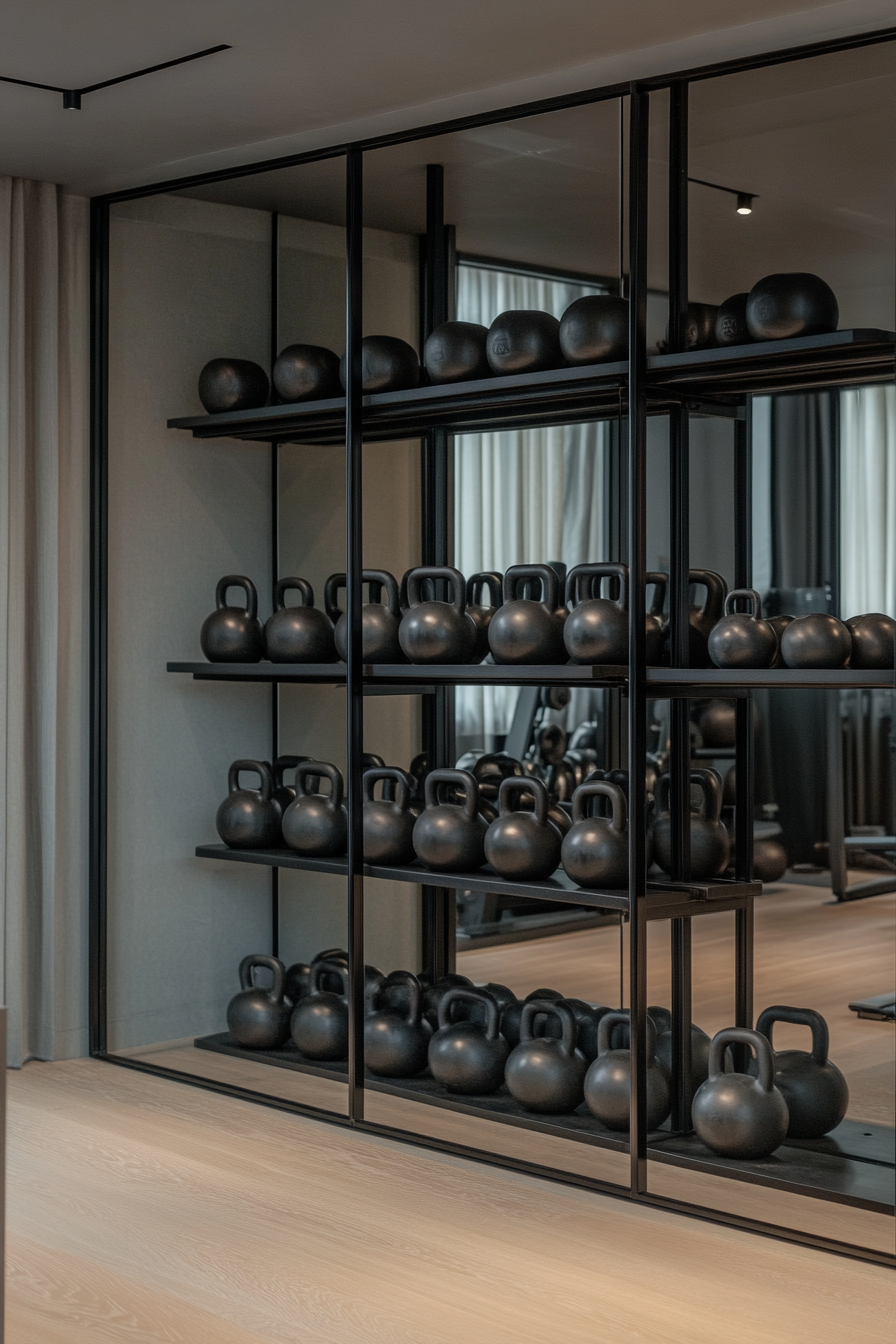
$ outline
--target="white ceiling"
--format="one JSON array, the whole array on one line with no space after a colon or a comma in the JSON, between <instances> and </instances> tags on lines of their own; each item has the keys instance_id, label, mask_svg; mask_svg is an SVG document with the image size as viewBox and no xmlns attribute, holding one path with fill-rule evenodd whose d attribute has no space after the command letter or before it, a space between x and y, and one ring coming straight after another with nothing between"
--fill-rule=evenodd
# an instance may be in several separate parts
<instances>
[{"instance_id":1,"label":"white ceiling","mask_svg":"<svg viewBox=\"0 0 896 1344\"><path fill-rule=\"evenodd\" d=\"M80 87L219 43L230 43L232 50L85 96L81 112L63 111L59 94L0 83L0 172L54 181L88 194L199 172L538 98L808 41L886 26L895 20L893 0L848 0L826 5L814 0L739 0L736 8L713 0L428 0L153 0L147 6L121 0L4 0L0 8L0 74L68 87Z\"/></svg>"}]
</instances>

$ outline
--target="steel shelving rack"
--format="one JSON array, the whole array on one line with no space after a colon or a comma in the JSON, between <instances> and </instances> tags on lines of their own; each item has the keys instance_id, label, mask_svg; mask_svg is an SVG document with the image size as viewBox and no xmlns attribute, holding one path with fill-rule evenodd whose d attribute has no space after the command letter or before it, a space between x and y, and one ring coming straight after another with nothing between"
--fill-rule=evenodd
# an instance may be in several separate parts
<instances>
[{"instance_id":1,"label":"steel shelving rack","mask_svg":"<svg viewBox=\"0 0 896 1344\"><path fill-rule=\"evenodd\" d=\"M551 100L390 136L97 198L92 202L93 292L92 512L91 1051L98 1057L316 1116L694 1214L896 1266L892 1253L650 1192L647 1158L892 1215L892 1158L880 1136L848 1131L843 1144L787 1145L787 1160L735 1165L707 1154L689 1132L689 1097L683 1085L675 1089L671 1133L649 1134L646 1125L647 924L656 919L670 920L673 976L673 1074L680 1080L690 1071L691 918L722 909L735 912L735 1023L752 1026L753 897L762 889L752 879L753 746L751 690L764 687L894 686L893 673L704 670L688 668L688 418L695 412L726 417L733 423L735 487L735 587L751 586L750 396L894 380L894 333L869 329L717 350L683 352L688 289L687 258L688 88L694 80L895 39L896 29ZM272 748L276 753L278 684L345 684L347 699L349 841L344 860L313 861L284 850L228 851L223 846L199 845L197 856L267 866L272 872L273 948L277 946L277 871L286 868L343 875L348 885L351 1041L348 1062L322 1071L348 1081L348 1115L343 1117L112 1054L106 1047L106 680L108 297L109 210L117 201L340 156L346 165L346 396L324 401L168 421L170 427L204 440L227 437L270 448L275 506L279 446L310 443L325 452L345 448L348 657L345 665L168 663L169 673L200 679L272 683ZM361 390L363 164L369 149L608 99L628 100L627 196L630 323L628 358L622 362L368 396ZM649 415L667 416L670 428L671 618L672 668L646 666L643 622L632 620L627 665L613 668L364 666L361 657L361 517L363 444L419 437L422 444L422 564L449 562L449 435L608 418L626 426L622 448L624 517L617 519L620 557L630 565L630 610L643 610L646 584L646 428ZM495 1099L456 1101L437 1095L426 1079L393 1085L365 1077L363 1058L364 965L364 878L383 877L422 885L424 969L436 975L450 968L453 956L452 892L500 889L539 900L571 901L628 918L633 1070L630 1134L615 1136L576 1116L541 1120ZM364 698L381 694L421 694L424 746L434 764L450 764L449 688L463 684L602 686L620 693L624 708L630 782L628 891L583 892L562 875L541 883L500 883L486 871L452 876L428 874L418 865L387 869L364 865L361 828L361 760ZM367 1092L390 1093L523 1127L580 1139L629 1154L629 1188L394 1129L364 1119ZM736 698L736 866L734 880L692 883L689 848L689 700L719 694ZM647 357L648 136L651 94L669 90L669 353ZM673 873L666 883L648 881L644 847L647 701L667 697L672 701ZM441 168L428 168L422 334L449 316L448 244ZM274 1067L303 1067L287 1050L266 1057ZM272 237L272 290L276 288L276 215Z\"/></svg>"}]
</instances>

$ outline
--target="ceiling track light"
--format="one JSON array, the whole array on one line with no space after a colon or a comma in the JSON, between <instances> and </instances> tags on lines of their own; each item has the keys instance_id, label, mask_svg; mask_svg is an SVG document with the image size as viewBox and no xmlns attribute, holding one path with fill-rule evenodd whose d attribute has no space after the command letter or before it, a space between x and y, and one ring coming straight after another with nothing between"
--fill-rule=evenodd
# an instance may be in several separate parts
<instances>
[{"instance_id":1,"label":"ceiling track light","mask_svg":"<svg viewBox=\"0 0 896 1344\"><path fill-rule=\"evenodd\" d=\"M4 82L61 93L64 110L81 110L81 100L83 95L108 87L125 82L165 69L202 58L231 48L229 44L220 44L188 55L151 66L117 77L79 88L67 89L62 87L0 75L0 82Z\"/></svg>"},{"instance_id":2,"label":"ceiling track light","mask_svg":"<svg viewBox=\"0 0 896 1344\"><path fill-rule=\"evenodd\" d=\"M751 214L756 193L749 193L700 179L689 177L687 181L735 196L737 201L736 208L736 213L746 216Z\"/></svg>"}]
</instances>

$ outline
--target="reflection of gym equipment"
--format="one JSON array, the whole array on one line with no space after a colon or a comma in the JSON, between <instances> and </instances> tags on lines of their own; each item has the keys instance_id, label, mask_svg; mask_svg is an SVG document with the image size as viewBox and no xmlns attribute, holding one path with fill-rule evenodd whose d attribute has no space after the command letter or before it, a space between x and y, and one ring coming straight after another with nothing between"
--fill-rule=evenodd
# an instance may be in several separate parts
<instances>
[{"instance_id":1,"label":"reflection of gym equipment","mask_svg":"<svg viewBox=\"0 0 896 1344\"><path fill-rule=\"evenodd\" d=\"M896 892L896 871L849 885L847 874L849 852L857 850L881 854L896 861L896 827L890 817L889 833L885 835L847 834L846 791L846 769L848 765L853 792L864 785L864 778L869 773L880 776L884 763L879 750L875 751L875 733L869 735L861 691L847 693L848 700L832 693L826 697L828 822L829 859L833 894L839 903ZM896 743L891 717L888 744L892 778L896 778ZM849 742L850 752L847 761L844 742Z\"/></svg>"},{"instance_id":2,"label":"reflection of gym equipment","mask_svg":"<svg viewBox=\"0 0 896 1344\"><path fill-rule=\"evenodd\" d=\"M896 991L891 991L886 995L872 996L867 999L849 1003L849 1009L855 1012L859 1018L871 1020L896 1022Z\"/></svg>"}]
</instances>

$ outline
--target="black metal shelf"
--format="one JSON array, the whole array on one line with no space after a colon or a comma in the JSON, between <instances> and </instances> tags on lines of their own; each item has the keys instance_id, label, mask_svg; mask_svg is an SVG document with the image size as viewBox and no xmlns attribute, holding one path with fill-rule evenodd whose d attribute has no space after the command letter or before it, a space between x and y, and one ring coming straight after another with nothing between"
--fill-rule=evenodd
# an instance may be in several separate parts
<instances>
[{"instance_id":1,"label":"black metal shelf","mask_svg":"<svg viewBox=\"0 0 896 1344\"><path fill-rule=\"evenodd\" d=\"M559 868L551 878L536 882L519 882L503 878L487 867L471 873L435 872L418 863L405 866L364 865L364 877L426 885L437 885L460 891L499 893L541 901L556 901L601 910L627 912L629 908L627 887L600 893L579 887ZM670 881L648 882L646 895L648 918L673 918L739 908L763 891L761 882L742 883L721 879L714 882L674 883ZM346 876L346 859L316 859L303 856L288 848L262 849L234 849L222 844L197 845L195 857Z\"/></svg>"},{"instance_id":2,"label":"black metal shelf","mask_svg":"<svg viewBox=\"0 0 896 1344\"><path fill-rule=\"evenodd\" d=\"M757 689L827 689L874 688L893 689L896 682L895 670L821 669L794 669L790 668L737 670L716 668L708 669L658 668L648 668L646 679L649 695L659 698L680 694L683 689L717 697L728 691L734 693Z\"/></svg>"}]
</instances>

